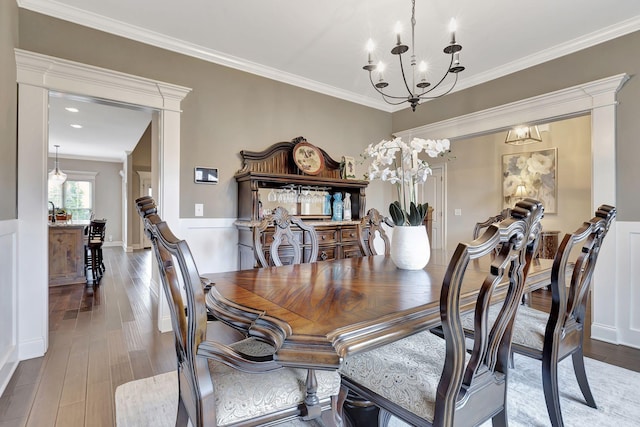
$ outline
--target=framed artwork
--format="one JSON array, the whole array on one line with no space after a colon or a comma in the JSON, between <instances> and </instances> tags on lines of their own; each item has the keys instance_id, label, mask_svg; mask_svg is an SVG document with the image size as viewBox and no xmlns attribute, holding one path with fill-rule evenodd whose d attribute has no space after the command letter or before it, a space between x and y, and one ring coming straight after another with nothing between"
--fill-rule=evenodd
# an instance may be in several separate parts
<instances>
[{"instance_id":1,"label":"framed artwork","mask_svg":"<svg viewBox=\"0 0 640 427\"><path fill-rule=\"evenodd\" d=\"M303 141L295 145L293 149L293 160L301 171L310 175L318 175L324 168L324 158L320 149L305 141Z\"/></svg>"},{"instance_id":2,"label":"framed artwork","mask_svg":"<svg viewBox=\"0 0 640 427\"><path fill-rule=\"evenodd\" d=\"M356 179L355 168L355 161L354 157L348 156L342 156L342 179Z\"/></svg>"},{"instance_id":3,"label":"framed artwork","mask_svg":"<svg viewBox=\"0 0 640 427\"><path fill-rule=\"evenodd\" d=\"M538 200L543 204L545 213L553 214L557 213L557 148L522 153L506 154L502 155L503 199L503 208L513 207L518 200L528 197Z\"/></svg>"}]
</instances>

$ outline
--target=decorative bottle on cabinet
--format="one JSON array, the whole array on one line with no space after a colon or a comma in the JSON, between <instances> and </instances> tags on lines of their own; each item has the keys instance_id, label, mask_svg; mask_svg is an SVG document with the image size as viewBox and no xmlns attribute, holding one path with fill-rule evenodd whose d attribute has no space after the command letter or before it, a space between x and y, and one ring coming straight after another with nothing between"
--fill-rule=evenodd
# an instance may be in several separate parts
<instances>
[{"instance_id":1,"label":"decorative bottle on cabinet","mask_svg":"<svg viewBox=\"0 0 640 427\"><path fill-rule=\"evenodd\" d=\"M333 209L333 213L332 220L337 221L341 221L343 218L343 207L342 194L338 192L334 194Z\"/></svg>"},{"instance_id":2,"label":"decorative bottle on cabinet","mask_svg":"<svg viewBox=\"0 0 640 427\"><path fill-rule=\"evenodd\" d=\"M323 215L330 215L332 214L331 207L332 202L331 201L332 198L330 193L326 191L324 195L325 199L323 205Z\"/></svg>"},{"instance_id":3,"label":"decorative bottle on cabinet","mask_svg":"<svg viewBox=\"0 0 640 427\"><path fill-rule=\"evenodd\" d=\"M351 208L351 194L347 192L345 192L344 200L343 205L343 219L346 220L350 220L352 219Z\"/></svg>"}]
</instances>

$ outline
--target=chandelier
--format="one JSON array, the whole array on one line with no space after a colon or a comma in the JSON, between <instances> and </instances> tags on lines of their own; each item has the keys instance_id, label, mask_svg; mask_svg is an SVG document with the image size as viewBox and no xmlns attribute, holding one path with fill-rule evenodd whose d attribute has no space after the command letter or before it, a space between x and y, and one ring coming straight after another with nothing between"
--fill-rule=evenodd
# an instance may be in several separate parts
<instances>
[{"instance_id":1,"label":"chandelier","mask_svg":"<svg viewBox=\"0 0 640 427\"><path fill-rule=\"evenodd\" d=\"M61 184L65 182L67 175L59 169L58 156L58 151L59 145L54 145L55 149L56 149L55 166L48 174L48 180L56 184Z\"/></svg>"},{"instance_id":2,"label":"chandelier","mask_svg":"<svg viewBox=\"0 0 640 427\"><path fill-rule=\"evenodd\" d=\"M423 100L439 98L449 93L456 85L459 72L466 68L460 64L459 53L463 47L455 40L456 23L455 19L451 18L449 29L451 33L450 43L442 50L445 54L450 55L450 64L442 77L433 85L426 80L427 66L426 61L421 61L418 65L415 53L415 0L412 0L411 31L411 53L410 60L411 72L408 79L405 70L402 55L409 51L410 47L401 42L401 30L400 23L396 24L396 45L391 49L391 53L398 56L403 81L408 94L400 96L387 94L383 91L389 84L383 79L384 64L380 62L374 66L372 55L374 44L370 38L367 44L368 64L362 68L369 72L370 81L375 90L382 95L384 101L392 105L399 105L405 102L409 103L414 112L417 105ZM455 79L449 88L442 93L435 95L430 94L436 89L442 85L449 73L454 74ZM378 72L378 81L374 83L373 71ZM418 80L416 84L416 76L418 76Z\"/></svg>"},{"instance_id":3,"label":"chandelier","mask_svg":"<svg viewBox=\"0 0 640 427\"><path fill-rule=\"evenodd\" d=\"M511 145L524 145L542 141L538 127L534 125L530 127L528 126L520 126L515 128L508 131L506 136L505 143Z\"/></svg>"}]
</instances>

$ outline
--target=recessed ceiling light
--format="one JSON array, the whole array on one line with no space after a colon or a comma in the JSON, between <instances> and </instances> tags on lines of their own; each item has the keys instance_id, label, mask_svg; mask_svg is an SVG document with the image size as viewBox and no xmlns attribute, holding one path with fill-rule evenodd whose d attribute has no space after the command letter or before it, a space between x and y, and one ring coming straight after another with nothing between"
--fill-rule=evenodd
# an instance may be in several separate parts
<instances>
[{"instance_id":1,"label":"recessed ceiling light","mask_svg":"<svg viewBox=\"0 0 640 427\"><path fill-rule=\"evenodd\" d=\"M78 124L71 124L70 126L74 128L79 129L83 127L82 125Z\"/></svg>"},{"instance_id":2,"label":"recessed ceiling light","mask_svg":"<svg viewBox=\"0 0 640 427\"><path fill-rule=\"evenodd\" d=\"M76 113L80 111L76 108L72 107L66 107L65 110L71 112Z\"/></svg>"}]
</instances>

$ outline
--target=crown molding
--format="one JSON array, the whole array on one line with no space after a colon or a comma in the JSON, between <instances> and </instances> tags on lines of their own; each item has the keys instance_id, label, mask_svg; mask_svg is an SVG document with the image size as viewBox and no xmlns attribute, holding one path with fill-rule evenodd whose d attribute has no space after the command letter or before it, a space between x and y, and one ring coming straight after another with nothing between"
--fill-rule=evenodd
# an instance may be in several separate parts
<instances>
[{"instance_id":1,"label":"crown molding","mask_svg":"<svg viewBox=\"0 0 640 427\"><path fill-rule=\"evenodd\" d=\"M338 88L281 70L263 65L192 43L151 31L74 7L66 5L54 0L16 0L19 7L92 28L140 42L242 71L369 107L388 112L397 112L409 106L392 106L380 100ZM527 56L467 78L461 78L452 92L463 90L548 61L598 44L635 31L640 30L640 15L624 21Z\"/></svg>"},{"instance_id":2,"label":"crown molding","mask_svg":"<svg viewBox=\"0 0 640 427\"><path fill-rule=\"evenodd\" d=\"M238 57L221 52L139 27L63 4L53 0L17 0L18 5L23 8L88 27L164 49L228 67L330 96L384 111L391 112L390 106L383 101L348 91L281 70L263 65Z\"/></svg>"}]
</instances>

